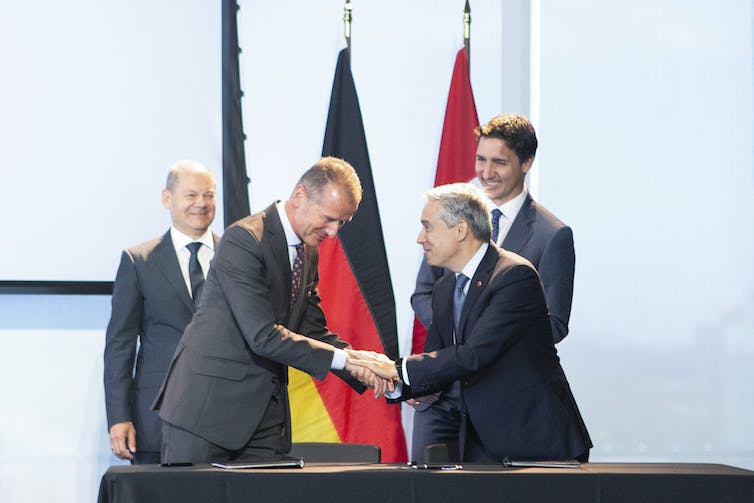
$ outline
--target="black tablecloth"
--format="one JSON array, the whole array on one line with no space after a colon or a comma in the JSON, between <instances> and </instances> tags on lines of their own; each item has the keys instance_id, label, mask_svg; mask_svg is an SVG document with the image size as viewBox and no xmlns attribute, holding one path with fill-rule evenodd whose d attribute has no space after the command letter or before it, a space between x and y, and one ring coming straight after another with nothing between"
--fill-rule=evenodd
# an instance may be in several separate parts
<instances>
[{"instance_id":1,"label":"black tablecloth","mask_svg":"<svg viewBox=\"0 0 754 503\"><path fill-rule=\"evenodd\" d=\"M465 465L461 471L420 470L400 465L347 465L312 463L301 469L273 469L227 470L205 465L169 468L152 465L111 467L102 477L98 503L221 502L281 502L322 503L455 502L532 502L623 503L676 502L691 503L754 503L754 472L724 465L700 464L589 463L577 468L503 468L499 466Z\"/></svg>"}]
</instances>

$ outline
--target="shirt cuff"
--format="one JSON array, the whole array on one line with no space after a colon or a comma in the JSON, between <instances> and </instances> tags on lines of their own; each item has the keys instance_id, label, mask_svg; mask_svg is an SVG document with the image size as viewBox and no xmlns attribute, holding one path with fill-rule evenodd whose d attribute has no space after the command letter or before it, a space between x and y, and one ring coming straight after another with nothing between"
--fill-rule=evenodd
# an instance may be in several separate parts
<instances>
[{"instance_id":1,"label":"shirt cuff","mask_svg":"<svg viewBox=\"0 0 754 503\"><path fill-rule=\"evenodd\" d=\"M340 370L344 369L347 359L347 355L346 351L338 348L334 348L333 358L331 364L330 368L333 370Z\"/></svg>"},{"instance_id":2,"label":"shirt cuff","mask_svg":"<svg viewBox=\"0 0 754 503\"><path fill-rule=\"evenodd\" d=\"M402 369L402 379L404 383L408 386L410 386L409 376L407 370L407 362L406 358L403 358L401 363Z\"/></svg>"}]
</instances>

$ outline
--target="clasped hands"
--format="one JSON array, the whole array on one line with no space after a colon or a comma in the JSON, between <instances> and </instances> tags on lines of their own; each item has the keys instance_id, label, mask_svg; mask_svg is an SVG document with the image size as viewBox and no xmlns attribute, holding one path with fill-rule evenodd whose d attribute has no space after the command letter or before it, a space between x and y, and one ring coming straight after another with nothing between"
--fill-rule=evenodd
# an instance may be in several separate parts
<instances>
[{"instance_id":1,"label":"clasped hands","mask_svg":"<svg viewBox=\"0 0 754 503\"><path fill-rule=\"evenodd\" d=\"M356 350L348 349L346 352L348 357L345 366L345 370L349 371L354 377L367 386L374 389L374 396L377 398L395 390L395 384L398 379L398 374L394 362L384 354L363 350Z\"/></svg>"}]
</instances>

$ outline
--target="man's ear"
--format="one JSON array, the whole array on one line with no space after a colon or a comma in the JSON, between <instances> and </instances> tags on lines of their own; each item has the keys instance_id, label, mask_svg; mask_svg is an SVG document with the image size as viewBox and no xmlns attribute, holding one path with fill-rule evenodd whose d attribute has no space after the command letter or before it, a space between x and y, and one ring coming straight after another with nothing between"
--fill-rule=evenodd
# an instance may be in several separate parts
<instances>
[{"instance_id":1,"label":"man's ear","mask_svg":"<svg viewBox=\"0 0 754 503\"><path fill-rule=\"evenodd\" d=\"M524 174L528 173L528 172L531 167L533 163L534 157L530 157L530 158L523 162L522 165L522 171Z\"/></svg>"},{"instance_id":2,"label":"man's ear","mask_svg":"<svg viewBox=\"0 0 754 503\"><path fill-rule=\"evenodd\" d=\"M456 226L456 238L458 242L465 240L469 233L469 227L467 221L461 220Z\"/></svg>"},{"instance_id":3,"label":"man's ear","mask_svg":"<svg viewBox=\"0 0 754 503\"><path fill-rule=\"evenodd\" d=\"M162 202L164 208L169 209L170 200L171 196L172 195L168 189L163 189L161 198Z\"/></svg>"},{"instance_id":4,"label":"man's ear","mask_svg":"<svg viewBox=\"0 0 754 503\"><path fill-rule=\"evenodd\" d=\"M294 207L298 208L306 201L307 197L306 188L300 183L295 186L290 198L290 200Z\"/></svg>"}]
</instances>

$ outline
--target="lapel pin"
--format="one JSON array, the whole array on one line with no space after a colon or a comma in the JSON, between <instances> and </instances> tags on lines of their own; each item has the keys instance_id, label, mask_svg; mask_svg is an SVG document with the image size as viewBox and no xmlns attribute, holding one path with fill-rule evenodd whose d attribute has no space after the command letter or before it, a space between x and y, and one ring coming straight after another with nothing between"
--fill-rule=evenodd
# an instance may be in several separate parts
<instances>
[{"instance_id":1,"label":"lapel pin","mask_svg":"<svg viewBox=\"0 0 754 503\"><path fill-rule=\"evenodd\" d=\"M478 282L477 280L477 286L480 287L481 287L483 283L482 282L480 279Z\"/></svg>"}]
</instances>

